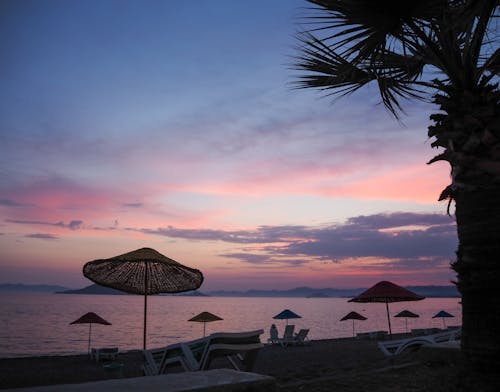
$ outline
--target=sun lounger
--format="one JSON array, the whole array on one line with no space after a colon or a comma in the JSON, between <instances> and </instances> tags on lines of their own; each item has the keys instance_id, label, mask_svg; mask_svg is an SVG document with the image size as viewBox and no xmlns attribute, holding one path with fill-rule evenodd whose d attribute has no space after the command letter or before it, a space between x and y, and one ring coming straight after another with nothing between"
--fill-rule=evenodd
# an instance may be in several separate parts
<instances>
[{"instance_id":1,"label":"sun lounger","mask_svg":"<svg viewBox=\"0 0 500 392\"><path fill-rule=\"evenodd\" d=\"M180 365L184 371L192 371L205 370L209 368L211 362L218 357L225 357L232 367L236 370L242 370L249 371L253 366L258 350L263 346L260 340L260 335L265 331L261 330L237 333L215 333L206 337L186 342L178 343L162 348L143 351L145 361L143 367L145 375L157 375L167 373L170 367Z\"/></svg>"},{"instance_id":2,"label":"sun lounger","mask_svg":"<svg viewBox=\"0 0 500 392\"><path fill-rule=\"evenodd\" d=\"M284 347L285 347L289 344L293 344L294 342L294 333L295 325L286 325L285 330L282 338L281 338L277 341Z\"/></svg>"},{"instance_id":3,"label":"sun lounger","mask_svg":"<svg viewBox=\"0 0 500 392\"><path fill-rule=\"evenodd\" d=\"M210 341L199 364L199 370L207 370L214 359L218 357L224 357L235 370L251 371L254 365L258 352L263 346L260 340L260 335L265 331L261 330L237 333L216 333L209 336Z\"/></svg>"},{"instance_id":4,"label":"sun lounger","mask_svg":"<svg viewBox=\"0 0 500 392\"><path fill-rule=\"evenodd\" d=\"M309 329L300 329L298 333L294 336L293 340L294 341L289 344L296 345L303 345L310 344L310 342L307 338L308 332L309 334Z\"/></svg>"},{"instance_id":5,"label":"sun lounger","mask_svg":"<svg viewBox=\"0 0 500 392\"><path fill-rule=\"evenodd\" d=\"M183 352L180 344L176 344L170 345L162 348L143 350L143 354L145 362L142 367L143 371L146 376L153 375L163 374L169 366L176 365L180 365L185 371L189 371L190 369L183 356Z\"/></svg>"},{"instance_id":6,"label":"sun lounger","mask_svg":"<svg viewBox=\"0 0 500 392\"><path fill-rule=\"evenodd\" d=\"M374 331L361 333L357 333L356 336L357 339L364 339L377 340L381 340L385 339L389 336L388 335L387 331L383 331L382 330L378 331Z\"/></svg>"},{"instance_id":7,"label":"sun lounger","mask_svg":"<svg viewBox=\"0 0 500 392\"><path fill-rule=\"evenodd\" d=\"M93 358L98 362L101 360L114 360L117 358L118 354L119 351L117 347L114 347L110 348L92 348L91 351L91 358Z\"/></svg>"},{"instance_id":8,"label":"sun lounger","mask_svg":"<svg viewBox=\"0 0 500 392\"><path fill-rule=\"evenodd\" d=\"M460 338L461 332L460 328L430 335L424 335L405 339L390 341L379 342L378 345L379 349L387 356L392 356L400 354L408 348L412 348L419 347L423 345L428 346L436 346L439 344L456 340Z\"/></svg>"},{"instance_id":9,"label":"sun lounger","mask_svg":"<svg viewBox=\"0 0 500 392\"><path fill-rule=\"evenodd\" d=\"M441 331L439 328L422 328L420 329L412 329L411 332L412 335L415 336L429 335L437 333Z\"/></svg>"}]
</instances>

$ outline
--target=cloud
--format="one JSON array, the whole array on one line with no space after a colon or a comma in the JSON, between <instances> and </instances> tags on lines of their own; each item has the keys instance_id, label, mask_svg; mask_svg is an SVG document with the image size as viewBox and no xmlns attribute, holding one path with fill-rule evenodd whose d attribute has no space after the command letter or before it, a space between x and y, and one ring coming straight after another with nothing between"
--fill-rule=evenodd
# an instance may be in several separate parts
<instances>
[{"instance_id":1,"label":"cloud","mask_svg":"<svg viewBox=\"0 0 500 392\"><path fill-rule=\"evenodd\" d=\"M135 202L137 203L124 203L123 202L122 207L131 208L139 208L143 206L143 203L139 203Z\"/></svg>"},{"instance_id":2,"label":"cloud","mask_svg":"<svg viewBox=\"0 0 500 392\"><path fill-rule=\"evenodd\" d=\"M420 214L404 212L396 212L394 213L384 213L365 216L352 217L347 220L347 225L375 229L390 228L417 225L428 226L439 225L443 225L446 227L455 221L449 216L441 214Z\"/></svg>"},{"instance_id":3,"label":"cloud","mask_svg":"<svg viewBox=\"0 0 500 392\"><path fill-rule=\"evenodd\" d=\"M290 266L300 266L308 263L311 261L305 258L279 257L275 255L237 252L238 253L228 253L220 254L219 256L227 258L236 259L241 262L262 266L263 265L269 266L273 266L282 269L283 265Z\"/></svg>"},{"instance_id":4,"label":"cloud","mask_svg":"<svg viewBox=\"0 0 500 392\"><path fill-rule=\"evenodd\" d=\"M26 238L30 238L46 240L56 240L60 238L56 236L51 234L41 233L37 233L35 234L29 234L25 235Z\"/></svg>"},{"instance_id":5,"label":"cloud","mask_svg":"<svg viewBox=\"0 0 500 392\"><path fill-rule=\"evenodd\" d=\"M246 249L242 252L227 253L221 256L235 258L247 263L262 264L274 262L297 264L299 259L301 264L307 260L340 263L348 259L379 258L384 265L391 262L404 267L419 265L425 260L440 263L453 257L457 244L456 228L454 220L449 216L441 214L424 214L403 212L351 217L343 224L320 227L306 226L261 226L254 230L242 230L234 231L203 229L180 229L173 227L154 229L139 229L143 233L190 240L205 241L218 241L243 245L256 244L258 252Z\"/></svg>"},{"instance_id":6,"label":"cloud","mask_svg":"<svg viewBox=\"0 0 500 392\"><path fill-rule=\"evenodd\" d=\"M18 202L14 200L8 199L0 199L0 206L11 207L21 207L34 206L33 204L27 203Z\"/></svg>"},{"instance_id":7,"label":"cloud","mask_svg":"<svg viewBox=\"0 0 500 392\"><path fill-rule=\"evenodd\" d=\"M19 224L36 225L41 225L52 226L56 227L67 228L71 230L77 230L83 227L83 221L79 220L72 220L68 223L66 225L63 221L57 222L38 221L24 220L19 220L7 219L4 221L11 223Z\"/></svg>"}]
</instances>

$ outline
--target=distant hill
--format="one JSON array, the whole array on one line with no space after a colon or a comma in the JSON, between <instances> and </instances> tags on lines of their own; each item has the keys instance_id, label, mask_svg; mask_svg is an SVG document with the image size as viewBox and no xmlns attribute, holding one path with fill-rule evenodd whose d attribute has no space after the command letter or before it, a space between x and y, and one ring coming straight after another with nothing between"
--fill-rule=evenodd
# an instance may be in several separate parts
<instances>
[{"instance_id":1,"label":"distant hill","mask_svg":"<svg viewBox=\"0 0 500 392\"><path fill-rule=\"evenodd\" d=\"M57 294L90 294L111 295L128 295L128 293L118 290L110 288L95 284L93 284L80 289L72 290L58 291ZM171 294L159 294L162 295L191 296L208 296L198 291L188 291L190 292Z\"/></svg>"},{"instance_id":2,"label":"distant hill","mask_svg":"<svg viewBox=\"0 0 500 392\"><path fill-rule=\"evenodd\" d=\"M192 296L236 297L285 297L308 298L327 298L331 297L342 298L351 298L363 292L366 288L345 289L327 288L322 288L299 287L287 290L258 290L236 291L226 291L222 290L203 293L197 290L183 293L171 294L160 294L163 295ZM53 285L35 285L13 284L0 284L0 292L48 292L60 294L93 294L116 295L126 295L127 293L95 284L79 289L69 289L65 287ZM458 297L460 296L455 285L451 286L407 286L406 288L420 295L427 297Z\"/></svg>"},{"instance_id":3,"label":"distant hill","mask_svg":"<svg viewBox=\"0 0 500 392\"><path fill-rule=\"evenodd\" d=\"M417 294L422 295L426 297L460 297L458 290L455 285L450 286L407 286L406 288L411 291L415 292Z\"/></svg>"},{"instance_id":4,"label":"distant hill","mask_svg":"<svg viewBox=\"0 0 500 392\"><path fill-rule=\"evenodd\" d=\"M122 291L102 286L95 284L79 289L73 290L57 291L56 294L96 294L117 295L123 295L128 294Z\"/></svg>"},{"instance_id":5,"label":"distant hill","mask_svg":"<svg viewBox=\"0 0 500 392\"><path fill-rule=\"evenodd\" d=\"M366 288L345 289L325 288L318 289L307 287L299 287L288 290L259 290L237 291L212 291L207 293L211 296L232 297L280 297L323 298L330 297L351 298L363 292ZM460 297L456 286L408 286L406 288L420 295L427 297Z\"/></svg>"},{"instance_id":6,"label":"distant hill","mask_svg":"<svg viewBox=\"0 0 500 392\"><path fill-rule=\"evenodd\" d=\"M57 291L68 290L68 288L66 287L55 285L36 285L14 284L0 284L0 292L41 292L52 293Z\"/></svg>"}]
</instances>

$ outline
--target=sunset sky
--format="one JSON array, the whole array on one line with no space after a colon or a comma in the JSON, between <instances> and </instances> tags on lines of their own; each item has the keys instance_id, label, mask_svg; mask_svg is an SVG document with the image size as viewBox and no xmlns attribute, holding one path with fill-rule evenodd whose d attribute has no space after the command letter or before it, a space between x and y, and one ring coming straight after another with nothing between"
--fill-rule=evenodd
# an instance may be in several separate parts
<instances>
[{"instance_id":1,"label":"sunset sky","mask_svg":"<svg viewBox=\"0 0 500 392\"><path fill-rule=\"evenodd\" d=\"M76 288L91 284L81 273L84 262L109 257L148 246L186 265L200 269L206 278L201 291L220 289L285 289L300 286L323 287L367 287L383 279L404 285L448 285L455 275L449 268L457 245L455 220L446 214L446 203L436 202L440 192L449 182L449 167L444 164L425 165L438 151L432 150L427 135L428 118L435 108L419 101L405 104L406 115L398 122L384 109L374 88L334 102L317 92L292 89L297 73L290 66L305 0L212 0L184 1L68 0L5 0L0 4L0 283L55 284Z\"/></svg>"}]
</instances>

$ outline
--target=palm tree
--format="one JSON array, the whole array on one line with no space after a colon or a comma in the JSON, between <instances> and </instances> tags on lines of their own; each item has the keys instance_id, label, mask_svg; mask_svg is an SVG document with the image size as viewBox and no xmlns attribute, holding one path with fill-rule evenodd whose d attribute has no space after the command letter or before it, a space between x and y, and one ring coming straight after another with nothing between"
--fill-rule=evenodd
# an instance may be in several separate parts
<instances>
[{"instance_id":1,"label":"palm tree","mask_svg":"<svg viewBox=\"0 0 500 392\"><path fill-rule=\"evenodd\" d=\"M457 286L462 296L463 316L462 350L469 364L484 368L484 364L498 367L500 360L500 296L498 289L500 278L500 158L500 93L498 83L500 71L500 51L498 47L498 33L499 0L306 0L312 4L305 19L305 28L297 34L299 44L294 66L301 73L296 82L298 88L316 88L329 95L346 95L372 83L376 83L384 106L397 118L402 112L402 101L409 99L428 99L439 107L439 112L430 116L432 123L428 128L428 136L433 138L432 147L441 148L440 153L428 163L446 160L451 165L451 183L441 194L438 200L448 200L448 214L453 201L459 242L456 261L451 266L457 274Z\"/></svg>"}]
</instances>

